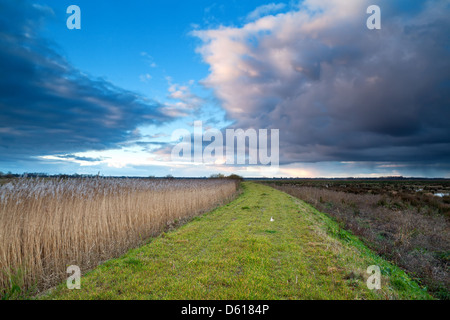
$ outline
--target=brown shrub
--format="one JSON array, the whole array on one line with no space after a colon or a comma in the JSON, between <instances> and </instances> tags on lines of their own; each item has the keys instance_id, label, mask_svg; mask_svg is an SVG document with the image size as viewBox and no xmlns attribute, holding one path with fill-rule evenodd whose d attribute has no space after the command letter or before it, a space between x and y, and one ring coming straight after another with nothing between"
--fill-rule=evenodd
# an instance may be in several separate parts
<instances>
[{"instance_id":1,"label":"brown shrub","mask_svg":"<svg viewBox=\"0 0 450 320\"><path fill-rule=\"evenodd\" d=\"M360 237L367 245L389 260L393 261L416 278L439 298L448 299L450 287L449 266L450 238L450 227L448 217L444 211L449 209L441 205L440 199L422 194L418 196L400 192L393 196L382 192L378 194L362 194L351 188L351 192L336 191L314 187L305 187L279 183L270 185L302 200L312 205L322 212L328 213L338 221L343 223L344 227Z\"/></svg>"}]
</instances>

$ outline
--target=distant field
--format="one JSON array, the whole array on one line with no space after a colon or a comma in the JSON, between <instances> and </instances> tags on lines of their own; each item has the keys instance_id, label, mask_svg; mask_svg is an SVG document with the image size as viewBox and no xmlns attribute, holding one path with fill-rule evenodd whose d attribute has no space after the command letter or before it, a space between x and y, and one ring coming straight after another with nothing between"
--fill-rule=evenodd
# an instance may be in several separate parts
<instances>
[{"instance_id":1,"label":"distant field","mask_svg":"<svg viewBox=\"0 0 450 320\"><path fill-rule=\"evenodd\" d=\"M83 270L87 270L112 257L116 257L141 244L147 239L158 234L170 225L179 223L227 202L235 196L238 184L230 179L190 180L150 179L124 179L102 178L70 179L51 178L39 179L18 178L0 181L0 296L11 299L25 297L56 284L67 277L66 268L70 265L77 265Z\"/></svg>"},{"instance_id":2,"label":"distant field","mask_svg":"<svg viewBox=\"0 0 450 320\"><path fill-rule=\"evenodd\" d=\"M408 179L400 180L366 179L362 180L354 179L290 179L286 180L272 180L266 182L278 185L305 187L312 187L357 194L370 194L402 196L408 198L411 202L414 198L428 203L440 209L442 213L446 213L450 215L450 180L444 179L428 179L424 180Z\"/></svg>"},{"instance_id":3,"label":"distant field","mask_svg":"<svg viewBox=\"0 0 450 320\"><path fill-rule=\"evenodd\" d=\"M287 194L260 184L244 182L242 195L232 202L200 217L174 231L164 233L145 246L132 250L122 257L108 261L83 276L80 290L67 290L65 282L40 299L428 299L432 298L400 269L379 257L352 234L344 230L332 219L303 202ZM381 290L370 291L367 287L367 268L372 265L378 265L382 272Z\"/></svg>"},{"instance_id":4,"label":"distant field","mask_svg":"<svg viewBox=\"0 0 450 320\"><path fill-rule=\"evenodd\" d=\"M446 180L405 181L359 180L298 180L269 182L269 184L312 205L320 211L328 213L338 221L342 227L359 236L367 245L387 259L400 266L430 291L436 297L442 299L450 299L450 197L446 194L450 193L450 181Z\"/></svg>"}]
</instances>

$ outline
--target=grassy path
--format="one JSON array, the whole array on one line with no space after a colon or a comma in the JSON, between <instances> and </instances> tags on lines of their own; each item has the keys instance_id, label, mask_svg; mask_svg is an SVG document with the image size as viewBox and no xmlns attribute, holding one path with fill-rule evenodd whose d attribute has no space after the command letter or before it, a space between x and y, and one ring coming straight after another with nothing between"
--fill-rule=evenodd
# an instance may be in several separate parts
<instances>
[{"instance_id":1,"label":"grassy path","mask_svg":"<svg viewBox=\"0 0 450 320\"><path fill-rule=\"evenodd\" d=\"M174 231L162 235L147 245L131 251L125 256L107 262L82 277L80 290L67 290L64 283L42 299L48 299L385 299L389 298L412 299L425 299L430 297L400 270L380 258L368 249L355 237L339 228L333 220L304 203L286 194L263 185L247 182L243 186L243 193L239 198L227 205L202 216ZM370 291L366 285L366 268L371 265L379 265L382 271L382 290Z\"/></svg>"}]
</instances>

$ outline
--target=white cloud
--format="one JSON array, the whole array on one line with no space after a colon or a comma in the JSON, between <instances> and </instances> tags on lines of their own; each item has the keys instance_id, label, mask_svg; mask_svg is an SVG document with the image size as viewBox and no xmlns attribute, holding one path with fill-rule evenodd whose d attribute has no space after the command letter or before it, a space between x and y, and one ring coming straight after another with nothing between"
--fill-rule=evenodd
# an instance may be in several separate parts
<instances>
[{"instance_id":1,"label":"white cloud","mask_svg":"<svg viewBox=\"0 0 450 320\"><path fill-rule=\"evenodd\" d=\"M140 81L146 83L153 78L152 77L150 74L147 73L139 76Z\"/></svg>"},{"instance_id":2,"label":"white cloud","mask_svg":"<svg viewBox=\"0 0 450 320\"><path fill-rule=\"evenodd\" d=\"M144 51L139 54L143 57L143 58L145 62L148 66L152 68L156 68L157 66L158 65L154 62L154 58L148 53Z\"/></svg>"},{"instance_id":3,"label":"white cloud","mask_svg":"<svg viewBox=\"0 0 450 320\"><path fill-rule=\"evenodd\" d=\"M173 83L173 79L170 77L165 77L169 84L168 93L168 98L175 102L169 102L164 105L163 112L167 115L173 117L184 117L199 109L205 102L205 100L196 94L192 93L191 88L196 82L192 80L188 81L188 84L184 85Z\"/></svg>"},{"instance_id":4,"label":"white cloud","mask_svg":"<svg viewBox=\"0 0 450 320\"><path fill-rule=\"evenodd\" d=\"M252 21L250 20L255 20L263 16L273 13L278 12L286 7L286 4L282 3L271 3L269 4L263 5L258 7L250 13L247 16L247 20Z\"/></svg>"}]
</instances>

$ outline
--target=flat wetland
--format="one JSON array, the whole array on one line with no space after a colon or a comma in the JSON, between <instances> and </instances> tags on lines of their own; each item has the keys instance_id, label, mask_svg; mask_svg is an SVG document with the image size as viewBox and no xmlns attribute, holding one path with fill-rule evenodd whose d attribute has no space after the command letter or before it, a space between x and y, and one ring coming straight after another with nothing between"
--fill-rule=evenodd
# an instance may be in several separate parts
<instances>
[{"instance_id":1,"label":"flat wetland","mask_svg":"<svg viewBox=\"0 0 450 320\"><path fill-rule=\"evenodd\" d=\"M288 179L253 182L228 179L139 179L87 178L67 179L46 177L42 178L0 179L0 268L2 272L0 293L3 299L177 299L234 299L253 300L290 299L294 300L313 299L363 300L380 299L449 299L450 205L449 196L450 180L424 180ZM81 267L81 290L68 290L66 283L68 265L76 265ZM381 271L381 289L369 290L367 283L369 266L378 266Z\"/></svg>"}]
</instances>

